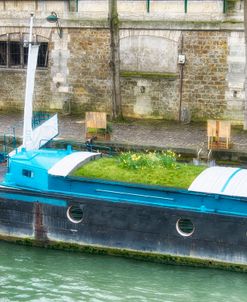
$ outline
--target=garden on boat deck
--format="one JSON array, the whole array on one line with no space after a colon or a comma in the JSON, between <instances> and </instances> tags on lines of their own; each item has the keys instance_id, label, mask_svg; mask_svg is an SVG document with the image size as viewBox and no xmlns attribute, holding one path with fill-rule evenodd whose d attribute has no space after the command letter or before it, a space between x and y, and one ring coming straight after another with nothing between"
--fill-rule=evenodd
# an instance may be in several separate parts
<instances>
[{"instance_id":1,"label":"garden on boat deck","mask_svg":"<svg viewBox=\"0 0 247 302\"><path fill-rule=\"evenodd\" d=\"M159 152L151 152L149 151L141 153L130 152L123 152L118 155L111 157L104 157L90 162L77 169L73 174L74 176L103 179L107 180L120 181L131 183L138 183L164 186L182 188L188 188L193 181L206 167L204 166L195 166L190 164L180 163L176 162L179 155L170 150Z\"/></svg>"}]
</instances>

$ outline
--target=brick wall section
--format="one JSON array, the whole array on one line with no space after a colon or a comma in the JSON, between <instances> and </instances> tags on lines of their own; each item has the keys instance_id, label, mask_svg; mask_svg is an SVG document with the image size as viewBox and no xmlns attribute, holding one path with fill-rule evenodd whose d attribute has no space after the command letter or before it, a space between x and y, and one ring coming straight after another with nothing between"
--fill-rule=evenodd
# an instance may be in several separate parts
<instances>
[{"instance_id":1,"label":"brick wall section","mask_svg":"<svg viewBox=\"0 0 247 302\"><path fill-rule=\"evenodd\" d=\"M72 100L71 98L72 113L80 113L86 111L105 111L110 112L111 100L111 72L109 62L110 64L110 34L108 30L100 29L69 29L70 41L69 45L70 55L68 62L69 75L68 76L68 82L72 90Z\"/></svg>"},{"instance_id":2,"label":"brick wall section","mask_svg":"<svg viewBox=\"0 0 247 302\"><path fill-rule=\"evenodd\" d=\"M189 108L192 114L192 118L195 119L205 120L208 118L222 118L227 105L225 98L226 80L227 70L228 72L227 59L228 51L227 38L228 34L224 32L205 31L195 32L184 32L184 51L187 61L184 70L183 103L184 106Z\"/></svg>"},{"instance_id":3,"label":"brick wall section","mask_svg":"<svg viewBox=\"0 0 247 302\"><path fill-rule=\"evenodd\" d=\"M50 68L49 68L45 70L38 70L36 73L35 84L34 93L34 97L33 110L36 111L50 111L52 99L51 80L50 72Z\"/></svg>"},{"instance_id":4,"label":"brick wall section","mask_svg":"<svg viewBox=\"0 0 247 302\"><path fill-rule=\"evenodd\" d=\"M25 89L26 81L26 70L0 70L0 106L0 110L9 111L18 111L24 108ZM52 97L50 87L50 82L51 80L49 76L50 74L49 70L38 70L36 73L36 78L34 92L34 110L49 110L49 101Z\"/></svg>"},{"instance_id":5,"label":"brick wall section","mask_svg":"<svg viewBox=\"0 0 247 302\"><path fill-rule=\"evenodd\" d=\"M152 79L130 78L121 78L121 88L122 100L123 114L126 116L136 117L155 118L174 119L178 119L179 101L179 79Z\"/></svg>"},{"instance_id":6,"label":"brick wall section","mask_svg":"<svg viewBox=\"0 0 247 302\"><path fill-rule=\"evenodd\" d=\"M109 64L110 60L110 32L106 29L81 28L77 29L70 28L68 32L68 59L66 63L66 83L69 93L60 92L53 82L51 69L54 64L54 60L60 58L50 56L49 68L45 70L38 70L36 73L34 110L58 110L54 104L57 98L61 104L66 96L70 100L72 112L81 114L91 110L111 112L111 72ZM229 102L225 97L228 86L226 79L229 73L229 68L227 60L229 46L227 40L230 33L214 31L188 31L183 33L184 37L184 47L183 51L186 55L186 63L184 69L183 101L181 106L190 108L193 120L201 120L221 118L226 118L227 106ZM121 78L121 87L123 110L125 116L152 118L177 119L179 107L179 80L177 71L177 79L153 78ZM0 69L0 110L10 111L23 109L26 72L25 70L8 70ZM236 109L232 109L232 118L235 119ZM60 65L59 61L55 71L59 72ZM50 51L55 47L50 42Z\"/></svg>"}]
</instances>

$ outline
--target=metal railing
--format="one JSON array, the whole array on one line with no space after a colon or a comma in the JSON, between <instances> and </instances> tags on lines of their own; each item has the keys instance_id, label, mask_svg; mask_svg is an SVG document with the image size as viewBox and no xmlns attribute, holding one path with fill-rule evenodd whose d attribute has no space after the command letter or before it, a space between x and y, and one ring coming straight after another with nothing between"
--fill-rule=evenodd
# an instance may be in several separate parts
<instances>
[{"instance_id":1,"label":"metal railing","mask_svg":"<svg viewBox=\"0 0 247 302\"><path fill-rule=\"evenodd\" d=\"M184 2L184 13L187 13L188 11L188 2L191 1L205 1L203 0L179 0ZM150 13L151 8L151 4L152 0L145 0L146 2L146 7L147 13ZM228 1L226 0L222 0L223 2L223 13L226 13L228 8ZM165 1L173 1L171 0L162 0ZM176 1L178 0L173 0Z\"/></svg>"}]
</instances>

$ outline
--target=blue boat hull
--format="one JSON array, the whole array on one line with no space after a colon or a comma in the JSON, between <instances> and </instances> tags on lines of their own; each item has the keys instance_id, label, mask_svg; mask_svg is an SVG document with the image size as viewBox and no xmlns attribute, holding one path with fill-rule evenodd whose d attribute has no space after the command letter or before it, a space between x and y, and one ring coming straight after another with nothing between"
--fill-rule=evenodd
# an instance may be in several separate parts
<instances>
[{"instance_id":1,"label":"blue boat hull","mask_svg":"<svg viewBox=\"0 0 247 302\"><path fill-rule=\"evenodd\" d=\"M247 269L247 237L246 233L247 225L247 218L235 215L228 215L167 207L162 207L156 204L150 205L102 199L74 196L58 193L46 193L24 190L0 188L0 235L2 239L20 241L46 246L63 248L84 249L94 251L101 251L144 258L185 264L208 265L245 270ZM176 227L177 223L180 218L191 220L194 226L193 236L181 236ZM80 207L84 216L80 223L73 223L68 217L68 209L72 206ZM196 194L197 198L205 198L205 195ZM187 195L181 192L181 199Z\"/></svg>"}]
</instances>

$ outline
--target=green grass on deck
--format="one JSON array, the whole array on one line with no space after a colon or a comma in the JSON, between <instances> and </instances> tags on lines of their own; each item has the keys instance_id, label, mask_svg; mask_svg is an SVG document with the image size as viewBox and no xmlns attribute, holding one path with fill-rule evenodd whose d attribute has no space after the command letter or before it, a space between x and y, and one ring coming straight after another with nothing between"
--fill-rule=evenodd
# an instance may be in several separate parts
<instances>
[{"instance_id":1,"label":"green grass on deck","mask_svg":"<svg viewBox=\"0 0 247 302\"><path fill-rule=\"evenodd\" d=\"M96 178L108 180L128 182L129 183L140 183L144 184L157 185L181 188L188 188L192 182L206 167L178 163L176 168L166 168L159 166L152 168L145 167L145 168L135 170L123 168L118 165L117 159L113 157L114 158L102 158L88 163L77 170L72 175L77 176L91 178Z\"/></svg>"}]
</instances>

